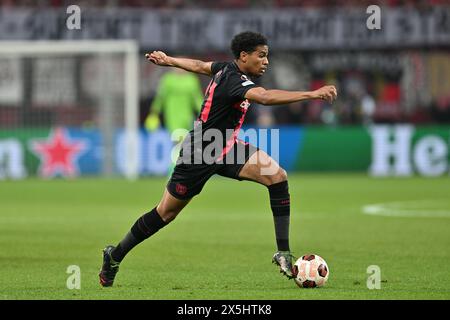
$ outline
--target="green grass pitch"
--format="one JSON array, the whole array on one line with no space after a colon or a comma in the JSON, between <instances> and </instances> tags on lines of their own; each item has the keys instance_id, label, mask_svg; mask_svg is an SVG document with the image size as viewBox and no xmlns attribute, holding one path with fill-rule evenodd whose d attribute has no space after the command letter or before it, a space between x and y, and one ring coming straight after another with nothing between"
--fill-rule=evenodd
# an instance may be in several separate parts
<instances>
[{"instance_id":1,"label":"green grass pitch","mask_svg":"<svg viewBox=\"0 0 450 320\"><path fill-rule=\"evenodd\" d=\"M290 174L291 208L291 248L296 256L312 252L321 255L330 265L330 279L324 288L301 289L281 275L271 261L275 248L274 231L267 190L262 186L249 182L239 182L219 177L210 180L200 195L196 197L174 222L131 252L123 262L114 287L101 288L97 276L101 262L101 249L107 244L116 244L139 216L153 207L162 195L165 179L144 179L137 181L90 179L45 181L33 179L18 182L4 181L0 182L0 299L257 299L450 299L450 179L446 177L429 179L421 178L371 178L361 174ZM69 290L66 286L69 265L78 265L81 271L81 290ZM381 268L381 289L368 290L367 285L367 269L372 264ZM361 212L368 204L380 204L386 214L397 213L393 216L368 215Z\"/></svg>"}]
</instances>

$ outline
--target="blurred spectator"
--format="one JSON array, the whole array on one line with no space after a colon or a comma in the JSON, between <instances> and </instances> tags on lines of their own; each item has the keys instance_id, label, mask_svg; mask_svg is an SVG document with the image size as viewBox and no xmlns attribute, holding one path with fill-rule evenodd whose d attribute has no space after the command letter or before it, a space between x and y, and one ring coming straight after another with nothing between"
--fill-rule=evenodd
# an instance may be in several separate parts
<instances>
[{"instance_id":1,"label":"blurred spectator","mask_svg":"<svg viewBox=\"0 0 450 320\"><path fill-rule=\"evenodd\" d=\"M94 0L84 1L62 0L0 0L0 5L4 7L59 7L68 6L74 4L86 7L138 7L161 8L210 8L225 9L229 8L233 9L246 8L250 7L255 8L275 7L280 8L303 7L313 8L330 7L365 7L375 4L380 6L395 7L418 7L422 8L431 7L434 5L446 5L450 4L450 0L347 0L217 0L213 1L209 0Z\"/></svg>"},{"instance_id":2,"label":"blurred spectator","mask_svg":"<svg viewBox=\"0 0 450 320\"><path fill-rule=\"evenodd\" d=\"M433 102L431 106L431 113L434 121L438 123L450 123L450 93L448 96L444 96L439 99L438 100Z\"/></svg>"},{"instance_id":3,"label":"blurred spectator","mask_svg":"<svg viewBox=\"0 0 450 320\"><path fill-rule=\"evenodd\" d=\"M269 70L261 80L261 85L267 88L279 87L288 90L313 90L323 85L333 83L338 89L338 100L332 105L320 100L274 107L254 106L249 112L247 123L252 122L265 126L281 124L329 124L329 125L411 122L418 123L450 123L449 114L450 105L448 93L450 89L450 53L448 46L423 48L417 47L398 49L392 48L361 50L342 50L330 51L317 49L302 51L298 50L286 51L271 46ZM450 5L450 0L382 0L378 1L364 0L360 1L354 0L216 0L86 0L0 0L0 6L9 8L20 7L57 8L75 4L85 7L122 7L156 9L194 9L205 8L209 9L282 8L300 7L315 8L359 8L374 4L390 7L404 7L429 8L434 5ZM159 91L151 108L151 116L153 120L162 116L171 131L178 125L172 125L168 119L171 108ZM229 61L226 50L207 53L216 56L204 57L206 61ZM180 127L186 128L192 126L192 115L181 121ZM187 108L191 113L201 107L201 101ZM145 110L142 110L141 121L147 116L148 101L145 101ZM200 93L200 86L206 87L207 77L201 77L202 85L196 85ZM446 28L446 14L439 23Z\"/></svg>"}]
</instances>

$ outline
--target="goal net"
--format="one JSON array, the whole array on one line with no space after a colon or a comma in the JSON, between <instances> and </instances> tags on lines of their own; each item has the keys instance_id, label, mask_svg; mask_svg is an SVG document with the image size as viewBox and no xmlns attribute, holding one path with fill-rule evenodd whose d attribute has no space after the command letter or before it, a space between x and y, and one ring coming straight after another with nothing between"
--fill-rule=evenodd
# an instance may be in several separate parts
<instances>
[{"instance_id":1,"label":"goal net","mask_svg":"<svg viewBox=\"0 0 450 320\"><path fill-rule=\"evenodd\" d=\"M0 178L21 178L34 175L50 178L57 176L72 177L83 175L102 175L107 176L122 175L134 180L138 174L139 147L138 138L139 105L138 68L138 45L133 41L0 41Z\"/></svg>"}]
</instances>

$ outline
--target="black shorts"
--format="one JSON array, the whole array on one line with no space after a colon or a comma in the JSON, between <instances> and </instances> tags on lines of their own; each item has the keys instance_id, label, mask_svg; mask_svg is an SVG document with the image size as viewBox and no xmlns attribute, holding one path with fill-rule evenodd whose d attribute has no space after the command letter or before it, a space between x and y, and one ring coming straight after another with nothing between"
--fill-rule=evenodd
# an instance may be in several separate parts
<instances>
[{"instance_id":1,"label":"black shorts","mask_svg":"<svg viewBox=\"0 0 450 320\"><path fill-rule=\"evenodd\" d=\"M171 177L168 182L167 189L171 195L180 200L187 200L200 193L207 181L215 174L238 180L243 180L239 178L239 174L245 164L254 153L260 149L255 146L237 139L227 155L233 155L224 157L223 161L217 163L207 164L192 164L178 163L175 167Z\"/></svg>"}]
</instances>

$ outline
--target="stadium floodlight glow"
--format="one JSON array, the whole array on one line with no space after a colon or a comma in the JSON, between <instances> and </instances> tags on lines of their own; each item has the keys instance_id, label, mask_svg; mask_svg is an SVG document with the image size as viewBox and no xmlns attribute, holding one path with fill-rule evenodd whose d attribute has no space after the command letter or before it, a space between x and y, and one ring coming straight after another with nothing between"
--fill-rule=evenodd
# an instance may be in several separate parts
<instances>
[{"instance_id":1,"label":"stadium floodlight glow","mask_svg":"<svg viewBox=\"0 0 450 320\"><path fill-rule=\"evenodd\" d=\"M125 152L126 165L125 175L128 179L135 180L138 176L138 157L139 153L138 132L138 112L139 108L138 101L139 88L138 77L138 60L139 48L137 42L133 40L80 40L58 41L49 41L0 41L0 58L15 58L61 56L65 54L123 54L125 58L124 67L124 109L126 149Z\"/></svg>"}]
</instances>

